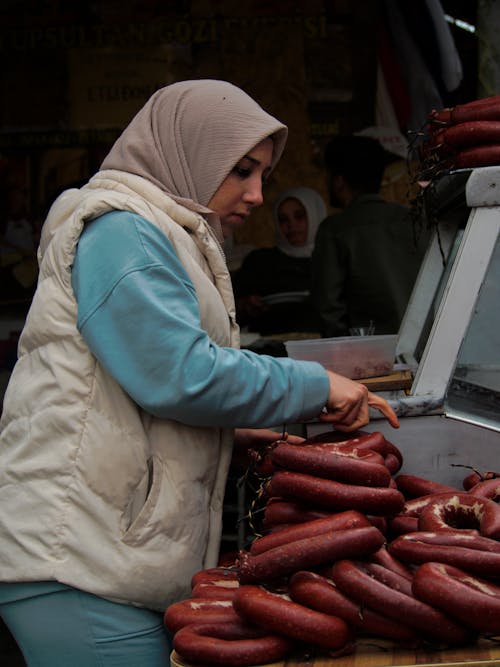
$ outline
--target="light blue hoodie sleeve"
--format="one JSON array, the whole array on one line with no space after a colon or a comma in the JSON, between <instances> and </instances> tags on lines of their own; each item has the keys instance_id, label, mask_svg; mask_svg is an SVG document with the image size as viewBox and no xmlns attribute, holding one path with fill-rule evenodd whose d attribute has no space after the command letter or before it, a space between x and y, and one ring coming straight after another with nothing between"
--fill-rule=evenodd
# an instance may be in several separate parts
<instances>
[{"instance_id":1,"label":"light blue hoodie sleeve","mask_svg":"<svg viewBox=\"0 0 500 667\"><path fill-rule=\"evenodd\" d=\"M72 273L72 282L78 304L78 328L94 355L125 390L143 409L158 417L172 419L195 426L262 427L303 421L317 416L328 399L329 383L325 370L319 364L261 355L248 351L216 346L201 326L194 286L169 241L153 224L134 214L115 210L88 224L80 237Z\"/></svg>"}]
</instances>

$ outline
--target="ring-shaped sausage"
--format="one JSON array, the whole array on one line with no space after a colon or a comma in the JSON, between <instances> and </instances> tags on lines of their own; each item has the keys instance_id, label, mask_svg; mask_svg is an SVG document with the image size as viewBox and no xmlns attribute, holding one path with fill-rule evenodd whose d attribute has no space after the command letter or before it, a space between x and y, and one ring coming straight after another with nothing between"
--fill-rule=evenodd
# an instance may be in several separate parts
<instances>
[{"instance_id":1,"label":"ring-shaped sausage","mask_svg":"<svg viewBox=\"0 0 500 667\"><path fill-rule=\"evenodd\" d=\"M367 514L385 516L399 513L402 509L404 504L404 496L397 489L389 487L371 487L345 483L292 471L277 471L271 478L267 490L270 496L279 496L304 503L319 509L326 509L333 512L354 509Z\"/></svg>"},{"instance_id":2,"label":"ring-shaped sausage","mask_svg":"<svg viewBox=\"0 0 500 667\"><path fill-rule=\"evenodd\" d=\"M347 511L329 514L325 517L303 522L289 526L276 533L273 533L260 537L253 541L250 547L250 553L256 555L263 552L286 543L300 539L309 538L327 532L363 526L370 526L371 524L364 514L355 510L347 510Z\"/></svg>"},{"instance_id":3,"label":"ring-shaped sausage","mask_svg":"<svg viewBox=\"0 0 500 667\"><path fill-rule=\"evenodd\" d=\"M471 640L470 632L442 612L421 601L374 578L359 561L342 560L337 562L332 566L331 573L332 580L345 595L365 606L396 621L403 619L412 627L419 630L426 636L452 645L461 644Z\"/></svg>"},{"instance_id":4,"label":"ring-shaped sausage","mask_svg":"<svg viewBox=\"0 0 500 667\"><path fill-rule=\"evenodd\" d=\"M468 492L475 496L489 499L496 503L500 502L500 478L492 478L490 479L480 481L470 488Z\"/></svg>"},{"instance_id":5,"label":"ring-shaped sausage","mask_svg":"<svg viewBox=\"0 0 500 667\"><path fill-rule=\"evenodd\" d=\"M190 599L181 600L170 605L166 610L164 614L164 625L170 632L174 633L186 625L195 623L212 622L219 622L223 623L240 620L233 607L231 600L217 600L210 598L188 598Z\"/></svg>"},{"instance_id":6,"label":"ring-shaped sausage","mask_svg":"<svg viewBox=\"0 0 500 667\"><path fill-rule=\"evenodd\" d=\"M396 558L406 563L416 565L431 561L439 562L457 567L469 572L488 577L500 577L500 542L477 535L471 535L460 530L435 531L419 531L398 536L388 545L389 552Z\"/></svg>"},{"instance_id":7,"label":"ring-shaped sausage","mask_svg":"<svg viewBox=\"0 0 500 667\"><path fill-rule=\"evenodd\" d=\"M228 623L206 623L187 625L175 633L173 640L173 648L181 658L194 664L209 665L223 665L227 667L245 667L282 660L292 649L294 643L282 636L276 636L241 622Z\"/></svg>"},{"instance_id":8,"label":"ring-shaped sausage","mask_svg":"<svg viewBox=\"0 0 500 667\"><path fill-rule=\"evenodd\" d=\"M496 540L500 539L500 505L486 498L477 497L468 492L447 493L430 496L430 500L419 514L418 526L420 531L432 531L466 529L477 530L482 536Z\"/></svg>"},{"instance_id":9,"label":"ring-shaped sausage","mask_svg":"<svg viewBox=\"0 0 500 667\"><path fill-rule=\"evenodd\" d=\"M296 471L329 479L368 486L388 486L392 476L384 463L384 459L377 453L370 450L359 450L354 447L339 447L330 443L293 445L285 442L281 442L272 450L271 458L276 468Z\"/></svg>"},{"instance_id":10,"label":"ring-shaped sausage","mask_svg":"<svg viewBox=\"0 0 500 667\"><path fill-rule=\"evenodd\" d=\"M192 576L191 583L191 589L198 583L210 583L216 580L238 580L238 571L236 568L220 567L213 567L198 571Z\"/></svg>"},{"instance_id":11,"label":"ring-shaped sausage","mask_svg":"<svg viewBox=\"0 0 500 667\"><path fill-rule=\"evenodd\" d=\"M490 633L494 635L500 634L500 587L484 579L475 577L458 568L441 563L429 562L420 566L414 575L413 590L416 597L439 609L482 634Z\"/></svg>"},{"instance_id":12,"label":"ring-shaped sausage","mask_svg":"<svg viewBox=\"0 0 500 667\"><path fill-rule=\"evenodd\" d=\"M278 634L287 636L291 639L320 647L325 649L336 650L345 646L350 638L350 631L345 621L336 616L316 611L292 601L288 596L280 595L267 590L262 587L253 585L244 585L239 588L233 602L236 611L246 620Z\"/></svg>"},{"instance_id":13,"label":"ring-shaped sausage","mask_svg":"<svg viewBox=\"0 0 500 667\"><path fill-rule=\"evenodd\" d=\"M406 499L412 499L417 498L435 493L450 493L457 492L456 488L430 480L420 476L409 474L399 474L395 479L396 487L402 492Z\"/></svg>"},{"instance_id":14,"label":"ring-shaped sausage","mask_svg":"<svg viewBox=\"0 0 500 667\"><path fill-rule=\"evenodd\" d=\"M404 624L388 618L355 602L341 592L330 579L316 573L305 571L299 571L292 576L288 585L288 591L292 600L307 607L328 614L333 614L343 619L351 626L366 634L397 640L411 641L417 638L414 631Z\"/></svg>"},{"instance_id":15,"label":"ring-shaped sausage","mask_svg":"<svg viewBox=\"0 0 500 667\"><path fill-rule=\"evenodd\" d=\"M192 597L197 598L212 598L221 600L226 599L231 600L234 596L235 591L239 585L239 580L223 579L221 580L208 581L206 582L200 581L192 588Z\"/></svg>"},{"instance_id":16,"label":"ring-shaped sausage","mask_svg":"<svg viewBox=\"0 0 500 667\"><path fill-rule=\"evenodd\" d=\"M361 558L366 557L381 547L385 541L384 535L374 525L327 532L313 537L297 540L280 545L256 555L244 551L240 553L240 584L257 584L270 581L291 575L295 571L320 567L342 558Z\"/></svg>"}]
</instances>

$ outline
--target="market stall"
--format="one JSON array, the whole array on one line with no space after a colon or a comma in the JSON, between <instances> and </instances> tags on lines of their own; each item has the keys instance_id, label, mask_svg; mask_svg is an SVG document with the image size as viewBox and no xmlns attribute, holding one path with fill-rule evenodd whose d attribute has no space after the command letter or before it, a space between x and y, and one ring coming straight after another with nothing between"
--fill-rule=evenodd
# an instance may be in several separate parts
<instances>
[{"instance_id":1,"label":"market stall","mask_svg":"<svg viewBox=\"0 0 500 667\"><path fill-rule=\"evenodd\" d=\"M442 665L475 667L500 664L499 621L500 615L500 524L499 491L480 502L467 496L465 478L471 474L486 482L486 471L499 471L500 425L500 325L499 293L500 255L500 167L488 167L453 171L432 183L424 199L428 217L437 224L397 339L396 360L400 369L380 377L360 379L389 400L400 417L401 428L394 430L376 413L362 437L382 440L394 449L379 449L394 483L371 482L371 505L354 505L355 490L350 489L351 505L319 504L304 522L281 527L275 534L290 534L290 542L312 545L317 536L295 533L297 526L312 525L352 511L376 517L368 524L341 526L336 532L356 531L357 545L363 537L363 550L346 550L316 579L320 560L308 570L308 560L297 559L292 570L281 561L271 578L252 556L253 543L248 549L249 556L239 556L237 584L224 584L225 589L238 588L238 602L228 603L246 614L244 587L252 597L257 589L284 576L287 581L285 589L274 589L274 596L284 592L297 602L301 597L293 588L294 581L325 586L322 576L333 579L336 589L353 591L361 618L373 609L367 590L356 594L356 584L343 579L360 558L363 563L382 551L398 561L396 568L404 580L406 564L404 552L391 547L406 535L406 529L397 534L394 518L404 514L411 503L410 494L399 500L395 494L405 491L397 479L410 478L441 487L413 494L417 500L433 495L432 512L422 510L412 529L431 534L429 516L439 516L446 535L480 537L489 553L481 565L464 566L472 561L450 561L436 569L434 561L442 563L435 554L423 559L408 558L411 575L395 587L415 586L416 573L425 567L430 577L448 576L449 589L477 579L493 601L492 621L481 621L482 607L470 607L465 617L440 602L432 590L430 609L453 620L445 636L436 630L443 617L426 626L403 605L399 619L392 611L390 629L381 634L357 632L352 640L341 634L335 649L335 627L326 633L331 639L314 641L302 639L301 622L297 622L294 650L284 651L282 660L271 663L276 666L397 667ZM273 472L267 490L269 498L303 501L296 488L286 487L285 479L290 470L311 471L287 458L278 459L278 446L271 461L282 463L281 473ZM310 444L334 444L335 438L322 438L326 424L311 422L303 425ZM171 657L171 667L185 667L190 662L174 652ZM279 626L281 612L277 606L269 620L269 631ZM425 582L420 584L418 604L427 599ZM484 528L483 517L490 512L494 527ZM366 573L361 566L353 581L361 581ZM403 634L410 625L419 641ZM454 518L445 507L446 502L454 502ZM302 608L304 626L311 608ZM445 548L452 553L456 545L445 541ZM469 523L460 523L460 513L467 514ZM452 570L458 563L465 568L460 574ZM483 546L476 546L475 555L484 555ZM396 641L389 633L403 631ZM267 535L260 534L255 540L261 544ZM391 604L379 610L383 617ZM373 502L381 496L380 509ZM311 604L318 611L313 594ZM399 559L405 564L399 572Z\"/></svg>"}]
</instances>

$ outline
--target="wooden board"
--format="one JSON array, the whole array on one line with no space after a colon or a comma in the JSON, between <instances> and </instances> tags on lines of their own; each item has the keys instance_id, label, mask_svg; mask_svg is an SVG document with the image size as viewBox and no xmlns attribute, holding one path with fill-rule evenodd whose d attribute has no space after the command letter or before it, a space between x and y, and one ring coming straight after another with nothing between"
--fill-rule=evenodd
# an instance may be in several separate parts
<instances>
[{"instance_id":1,"label":"wooden board","mask_svg":"<svg viewBox=\"0 0 500 667\"><path fill-rule=\"evenodd\" d=\"M403 390L407 390L411 389L413 378L412 372L409 370L400 370L384 376L359 379L358 381L366 386L371 391L382 391Z\"/></svg>"},{"instance_id":2,"label":"wooden board","mask_svg":"<svg viewBox=\"0 0 500 667\"><path fill-rule=\"evenodd\" d=\"M457 648L450 648L439 651L431 651L408 649L395 645L389 641L380 639L364 640L358 640L355 652L350 655L333 658L329 656L294 656L283 661L258 667L416 667L487 667L500 666L500 642L492 640L482 639L473 645ZM171 655L171 667L194 667L183 662L174 651Z\"/></svg>"}]
</instances>

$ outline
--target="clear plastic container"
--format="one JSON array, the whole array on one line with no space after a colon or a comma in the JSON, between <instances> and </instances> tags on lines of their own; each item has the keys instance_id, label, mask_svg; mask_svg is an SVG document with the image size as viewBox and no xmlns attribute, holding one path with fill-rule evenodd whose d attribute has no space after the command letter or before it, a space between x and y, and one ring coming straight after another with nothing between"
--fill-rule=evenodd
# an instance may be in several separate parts
<instances>
[{"instance_id":1,"label":"clear plastic container","mask_svg":"<svg viewBox=\"0 0 500 667\"><path fill-rule=\"evenodd\" d=\"M370 335L368 336L356 336L329 338L285 341L285 345L288 356L294 359L316 361L323 365L326 369L354 379L382 376L390 374L394 369L397 335Z\"/></svg>"}]
</instances>

